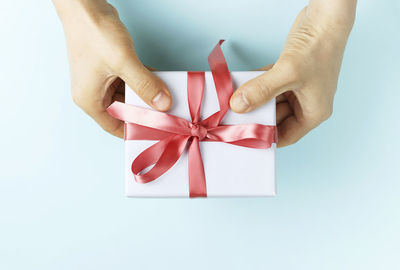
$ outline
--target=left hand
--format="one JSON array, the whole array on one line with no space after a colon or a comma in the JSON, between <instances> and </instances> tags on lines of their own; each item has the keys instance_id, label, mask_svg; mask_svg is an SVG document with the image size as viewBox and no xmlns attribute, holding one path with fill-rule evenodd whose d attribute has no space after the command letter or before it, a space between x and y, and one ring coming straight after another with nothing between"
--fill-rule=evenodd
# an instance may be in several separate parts
<instances>
[{"instance_id":1,"label":"left hand","mask_svg":"<svg viewBox=\"0 0 400 270\"><path fill-rule=\"evenodd\" d=\"M276 63L262 68L269 71L242 85L231 97L230 104L233 111L243 113L253 110L276 97L276 118L278 130L278 147L286 146L295 143L307 133L332 115L333 101L345 46L354 21L354 16L356 4L356 0L311 0L309 6L303 9L296 19L289 33L284 49Z\"/></svg>"}]
</instances>

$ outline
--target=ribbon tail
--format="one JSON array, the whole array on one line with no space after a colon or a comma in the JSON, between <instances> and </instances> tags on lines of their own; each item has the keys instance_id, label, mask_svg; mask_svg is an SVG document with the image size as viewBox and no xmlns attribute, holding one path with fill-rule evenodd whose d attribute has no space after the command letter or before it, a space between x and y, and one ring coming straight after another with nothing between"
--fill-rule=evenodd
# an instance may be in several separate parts
<instances>
[{"instance_id":1,"label":"ribbon tail","mask_svg":"<svg viewBox=\"0 0 400 270\"><path fill-rule=\"evenodd\" d=\"M189 170L189 194L191 198L196 197L207 197L206 181L205 176L203 161L202 160L198 137L194 137L189 147L188 152L189 166L188 164Z\"/></svg>"},{"instance_id":2,"label":"ribbon tail","mask_svg":"<svg viewBox=\"0 0 400 270\"><path fill-rule=\"evenodd\" d=\"M201 103L202 101L204 90L205 80L205 76L204 72L194 72L192 71L187 73L187 92L189 109L191 117L193 123L197 124L199 120L200 116Z\"/></svg>"},{"instance_id":3,"label":"ribbon tail","mask_svg":"<svg viewBox=\"0 0 400 270\"><path fill-rule=\"evenodd\" d=\"M225 41L224 40L220 40L209 55L208 60L210 68L214 81L217 93L220 109L215 120L213 120L218 122L213 125L219 125L229 108L229 100L233 92L233 84L227 64L221 48L221 44Z\"/></svg>"}]
</instances>

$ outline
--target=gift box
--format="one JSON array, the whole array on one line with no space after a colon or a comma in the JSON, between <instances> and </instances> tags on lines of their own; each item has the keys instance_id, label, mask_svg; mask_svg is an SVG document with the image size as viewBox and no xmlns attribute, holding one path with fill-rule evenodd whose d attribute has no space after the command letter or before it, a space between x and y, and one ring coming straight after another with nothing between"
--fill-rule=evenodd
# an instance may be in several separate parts
<instances>
[{"instance_id":1,"label":"gift box","mask_svg":"<svg viewBox=\"0 0 400 270\"><path fill-rule=\"evenodd\" d=\"M133 90L126 86L125 97L125 104L112 104L108 110L111 115L125 121L125 160L126 196L131 197L215 197L274 196L276 192L275 171L276 129L275 100L270 101L258 109L245 114L237 114L229 109L229 92L264 72L258 71L229 72L219 46L220 42L209 57L211 72L154 72L169 88L173 96L173 107L166 113L154 111L137 96ZM223 88L227 88L225 93L217 92Z\"/></svg>"}]
</instances>

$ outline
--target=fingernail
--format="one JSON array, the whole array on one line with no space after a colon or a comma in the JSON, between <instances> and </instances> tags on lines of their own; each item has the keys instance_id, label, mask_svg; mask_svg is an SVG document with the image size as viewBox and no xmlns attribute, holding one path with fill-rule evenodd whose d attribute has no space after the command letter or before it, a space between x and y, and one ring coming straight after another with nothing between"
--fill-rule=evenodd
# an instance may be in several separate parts
<instances>
[{"instance_id":1,"label":"fingernail","mask_svg":"<svg viewBox=\"0 0 400 270\"><path fill-rule=\"evenodd\" d=\"M163 91L161 91L153 98L152 102L153 106L157 108L156 109L164 111L165 110L169 109L170 105L170 99L168 95Z\"/></svg>"},{"instance_id":2,"label":"fingernail","mask_svg":"<svg viewBox=\"0 0 400 270\"><path fill-rule=\"evenodd\" d=\"M231 107L232 107L234 111L239 112L246 112L250 107L250 105L244 93L239 93L232 99L231 103Z\"/></svg>"}]
</instances>

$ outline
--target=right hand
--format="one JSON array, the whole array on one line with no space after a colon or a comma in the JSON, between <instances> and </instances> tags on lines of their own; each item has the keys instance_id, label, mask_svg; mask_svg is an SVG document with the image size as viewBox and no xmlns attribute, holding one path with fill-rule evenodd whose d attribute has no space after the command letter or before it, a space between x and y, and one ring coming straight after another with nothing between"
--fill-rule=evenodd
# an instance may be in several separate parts
<instances>
[{"instance_id":1,"label":"right hand","mask_svg":"<svg viewBox=\"0 0 400 270\"><path fill-rule=\"evenodd\" d=\"M103 129L112 134L122 138L124 133L124 122L113 118L106 112L106 108L115 100L124 101L124 82L132 89L149 105L155 109L162 111L168 110L172 104L172 98L167 86L141 63L135 52L133 42L127 29L120 20L116 9L104 0L52 0L55 6L64 28L67 43L71 77L71 91L74 102L96 121Z\"/></svg>"}]
</instances>

